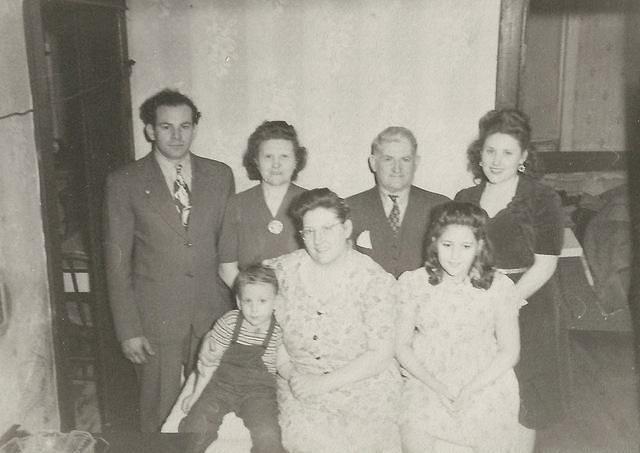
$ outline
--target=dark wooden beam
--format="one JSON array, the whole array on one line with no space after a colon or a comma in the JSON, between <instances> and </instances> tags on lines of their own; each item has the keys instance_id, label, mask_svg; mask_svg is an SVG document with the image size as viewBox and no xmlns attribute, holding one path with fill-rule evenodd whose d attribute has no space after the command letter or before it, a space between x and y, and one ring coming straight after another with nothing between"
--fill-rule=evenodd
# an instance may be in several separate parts
<instances>
[{"instance_id":1,"label":"dark wooden beam","mask_svg":"<svg viewBox=\"0 0 640 453\"><path fill-rule=\"evenodd\" d=\"M74 428L75 412L69 386L63 385L67 371L64 358L65 354L60 320L64 315L59 309L63 304L61 297L63 290L60 249L58 202L55 181L52 176L55 172L53 144L54 140L52 117L52 107L49 94L49 79L43 76L48 70L45 52L45 33L43 25L42 0L24 0L23 10L27 59L33 103L33 112L34 134L38 158L38 167L43 227L45 239L45 249L47 257L47 276L52 317L52 328L54 360L61 431L69 431Z\"/></svg>"},{"instance_id":2,"label":"dark wooden beam","mask_svg":"<svg viewBox=\"0 0 640 453\"><path fill-rule=\"evenodd\" d=\"M502 0L501 6L499 32L495 108L518 107L518 97L523 59L523 44L529 0Z\"/></svg>"},{"instance_id":3,"label":"dark wooden beam","mask_svg":"<svg viewBox=\"0 0 640 453\"><path fill-rule=\"evenodd\" d=\"M542 162L545 173L563 173L586 172L609 171L626 171L628 163L627 152L623 151L564 151L562 152L541 152L537 154L537 158Z\"/></svg>"},{"instance_id":4,"label":"dark wooden beam","mask_svg":"<svg viewBox=\"0 0 640 453\"><path fill-rule=\"evenodd\" d=\"M109 8L114 8L123 10L127 10L126 0L47 0L48 4L60 5L64 5L77 4L82 5L97 6Z\"/></svg>"}]
</instances>

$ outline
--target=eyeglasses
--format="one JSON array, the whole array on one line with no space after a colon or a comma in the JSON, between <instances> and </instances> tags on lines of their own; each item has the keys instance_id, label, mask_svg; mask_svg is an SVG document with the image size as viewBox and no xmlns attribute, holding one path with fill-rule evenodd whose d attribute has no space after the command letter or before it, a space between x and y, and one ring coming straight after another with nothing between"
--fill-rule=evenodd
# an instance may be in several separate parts
<instances>
[{"instance_id":1,"label":"eyeglasses","mask_svg":"<svg viewBox=\"0 0 640 453\"><path fill-rule=\"evenodd\" d=\"M328 234L333 232L335 227L344 223L342 221L338 221L329 225L325 225L321 227L316 229L312 228L306 228L299 230L299 234L301 235L304 240L309 240L321 233L323 237Z\"/></svg>"}]
</instances>

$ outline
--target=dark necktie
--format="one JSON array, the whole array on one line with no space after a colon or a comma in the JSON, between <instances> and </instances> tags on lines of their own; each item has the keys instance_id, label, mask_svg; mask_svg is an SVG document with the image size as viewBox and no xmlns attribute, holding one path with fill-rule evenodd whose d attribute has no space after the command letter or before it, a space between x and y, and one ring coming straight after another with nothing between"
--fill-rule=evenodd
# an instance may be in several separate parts
<instances>
[{"instance_id":1,"label":"dark necktie","mask_svg":"<svg viewBox=\"0 0 640 453\"><path fill-rule=\"evenodd\" d=\"M394 234L397 235L400 227L400 209L397 200L399 195L388 195L391 200L392 200L393 204L392 208L388 217L388 221L391 228Z\"/></svg>"},{"instance_id":2,"label":"dark necktie","mask_svg":"<svg viewBox=\"0 0 640 453\"><path fill-rule=\"evenodd\" d=\"M190 192L189 188L182 174L182 164L178 164L176 167L176 178L174 184L174 199L179 213L181 217L182 224L186 228L188 227L189 217L191 209Z\"/></svg>"}]
</instances>

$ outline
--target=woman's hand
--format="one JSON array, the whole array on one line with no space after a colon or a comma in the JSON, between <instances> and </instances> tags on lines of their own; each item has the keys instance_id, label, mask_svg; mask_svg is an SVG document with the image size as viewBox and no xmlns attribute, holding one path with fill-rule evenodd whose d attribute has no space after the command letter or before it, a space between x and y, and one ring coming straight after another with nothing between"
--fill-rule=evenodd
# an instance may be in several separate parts
<instances>
[{"instance_id":1,"label":"woman's hand","mask_svg":"<svg viewBox=\"0 0 640 453\"><path fill-rule=\"evenodd\" d=\"M438 380L434 379L434 381L432 384L432 390L436 392L441 402L447 410L453 410L453 404L456 398L455 393L445 384Z\"/></svg>"},{"instance_id":2,"label":"woman's hand","mask_svg":"<svg viewBox=\"0 0 640 453\"><path fill-rule=\"evenodd\" d=\"M434 379L435 382L432 384L434 385L433 389L435 392L451 401L455 400L456 398L456 394L447 385L442 382L438 380Z\"/></svg>"},{"instance_id":3,"label":"woman's hand","mask_svg":"<svg viewBox=\"0 0 640 453\"><path fill-rule=\"evenodd\" d=\"M294 372L292 376L289 380L289 385L294 396L299 399L303 399L326 393L330 391L329 381L326 375L320 375L296 373Z\"/></svg>"},{"instance_id":4,"label":"woman's hand","mask_svg":"<svg viewBox=\"0 0 640 453\"><path fill-rule=\"evenodd\" d=\"M468 386L464 386L461 390L457 397L454 400L451 409L452 411L457 412L464 410L469 406L473 393Z\"/></svg>"}]
</instances>

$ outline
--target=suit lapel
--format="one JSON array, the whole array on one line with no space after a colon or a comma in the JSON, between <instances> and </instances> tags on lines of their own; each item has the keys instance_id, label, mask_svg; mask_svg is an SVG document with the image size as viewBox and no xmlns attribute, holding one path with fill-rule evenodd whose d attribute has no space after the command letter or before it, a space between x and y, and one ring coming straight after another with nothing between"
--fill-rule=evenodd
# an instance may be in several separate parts
<instances>
[{"instance_id":1,"label":"suit lapel","mask_svg":"<svg viewBox=\"0 0 640 453\"><path fill-rule=\"evenodd\" d=\"M406 210L403 219L400 230L400 236L405 231L411 230L414 224L416 224L420 216L424 216L424 213L419 212L415 205L416 204L414 190L413 185L410 188Z\"/></svg>"},{"instance_id":2,"label":"suit lapel","mask_svg":"<svg viewBox=\"0 0 640 453\"><path fill-rule=\"evenodd\" d=\"M146 170L144 191L148 202L151 208L157 212L163 219L175 232L181 236L185 237L185 230L181 223L179 215L171 193L167 185L159 165L151 152L145 159L147 159L145 166Z\"/></svg>"},{"instance_id":3,"label":"suit lapel","mask_svg":"<svg viewBox=\"0 0 640 453\"><path fill-rule=\"evenodd\" d=\"M386 215L384 209L378 188L376 185L369 193L370 201L369 205L374 207L374 211L372 213L372 219L378 219L372 223L372 228L376 231L372 231L373 235L372 240L374 242L373 246L375 247L375 242L380 241L381 244L393 241L393 234Z\"/></svg>"}]
</instances>

